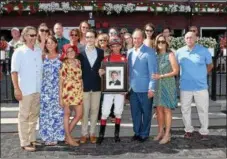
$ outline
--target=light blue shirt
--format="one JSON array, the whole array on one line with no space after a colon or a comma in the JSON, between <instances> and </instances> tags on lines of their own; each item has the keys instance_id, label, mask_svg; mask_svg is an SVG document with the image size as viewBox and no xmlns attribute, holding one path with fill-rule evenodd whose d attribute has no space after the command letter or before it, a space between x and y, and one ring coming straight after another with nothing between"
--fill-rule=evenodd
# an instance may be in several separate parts
<instances>
[{"instance_id":1,"label":"light blue shirt","mask_svg":"<svg viewBox=\"0 0 227 159\"><path fill-rule=\"evenodd\" d=\"M42 51L39 47L35 47L34 50L32 50L25 45L22 46L15 50L14 54L13 52L11 67L11 72L17 72L18 74L18 83L21 90L23 96L29 95L35 93L40 93L41 89L42 69Z\"/></svg>"},{"instance_id":2,"label":"light blue shirt","mask_svg":"<svg viewBox=\"0 0 227 159\"><path fill-rule=\"evenodd\" d=\"M190 51L187 46L183 47L178 50L177 49L176 55L177 61L180 67L180 89L184 91L198 91L203 90L208 88L207 79L207 65L212 63L212 58L210 53L207 48L204 47L198 44L197 43L191 51Z\"/></svg>"},{"instance_id":3,"label":"light blue shirt","mask_svg":"<svg viewBox=\"0 0 227 159\"><path fill-rule=\"evenodd\" d=\"M133 49L132 56L132 64L133 66L135 62L138 55L139 55L141 48L143 45L141 45L140 48L137 49L137 51L134 47Z\"/></svg>"},{"instance_id":4,"label":"light blue shirt","mask_svg":"<svg viewBox=\"0 0 227 159\"><path fill-rule=\"evenodd\" d=\"M86 47L85 50L85 52L91 67L92 68L97 58L98 57L96 48L95 47L91 50L90 48Z\"/></svg>"}]
</instances>

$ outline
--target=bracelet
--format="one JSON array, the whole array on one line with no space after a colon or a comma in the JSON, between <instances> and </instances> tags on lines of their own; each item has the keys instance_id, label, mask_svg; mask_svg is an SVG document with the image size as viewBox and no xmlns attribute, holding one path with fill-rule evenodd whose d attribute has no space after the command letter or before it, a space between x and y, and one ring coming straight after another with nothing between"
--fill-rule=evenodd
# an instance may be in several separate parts
<instances>
[{"instance_id":1,"label":"bracelet","mask_svg":"<svg viewBox=\"0 0 227 159\"><path fill-rule=\"evenodd\" d=\"M161 79L165 77L164 76L163 74L161 75L160 76Z\"/></svg>"}]
</instances>

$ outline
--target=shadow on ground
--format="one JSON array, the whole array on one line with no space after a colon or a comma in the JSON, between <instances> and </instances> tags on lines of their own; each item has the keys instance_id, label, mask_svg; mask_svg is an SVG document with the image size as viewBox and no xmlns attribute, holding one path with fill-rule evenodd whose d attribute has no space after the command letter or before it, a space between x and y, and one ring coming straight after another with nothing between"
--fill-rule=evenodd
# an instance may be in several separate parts
<instances>
[{"instance_id":1,"label":"shadow on ground","mask_svg":"<svg viewBox=\"0 0 227 159\"><path fill-rule=\"evenodd\" d=\"M101 145L92 144L90 143L82 144L78 147L71 147L62 143L59 144L59 146L52 147L42 146L38 148L38 151L67 151L72 155L90 155L94 156L111 155L119 155L127 153L144 153L142 154L157 152L168 154L176 154L183 149L213 149L217 148L224 149L226 148L226 136L220 136L210 135L208 141L201 141L199 138L198 133L195 133L193 139L189 140L190 139L184 139L183 136L184 132L182 131L177 130L177 131L172 130L172 134L174 134L175 135L171 138L171 142L165 145L160 145L159 143L152 140L151 136L148 141L142 143L137 141L131 141L131 137L122 137L120 143L116 143L114 142L114 138L109 137L105 139Z\"/></svg>"},{"instance_id":2,"label":"shadow on ground","mask_svg":"<svg viewBox=\"0 0 227 159\"><path fill-rule=\"evenodd\" d=\"M114 156L121 155L129 153L144 154L160 153L169 155L173 155L177 154L181 151L186 149L191 150L201 150L201 149L205 150L210 151L210 149L218 149L226 152L226 136L210 135L208 141L201 141L196 133L193 138L190 140L182 138L184 133L185 132L177 130L178 131L172 130L172 134L174 134L172 137L171 142L165 145L159 145L159 143L152 140L152 137L147 141L143 143L136 141L131 142L131 137L122 137L120 143L115 143L113 138L109 137L105 139L101 145L92 144L90 143L82 144L78 147L71 147L63 143L65 142L60 143L56 146L41 146L37 147L37 151L34 153L23 152L19 146L19 139L17 133L13 133L1 134L1 147L2 157L7 157L11 156L18 157L22 155L29 156L49 154L53 154L57 152L61 153L65 152L69 155L76 156L82 156L86 155L93 156Z\"/></svg>"}]
</instances>

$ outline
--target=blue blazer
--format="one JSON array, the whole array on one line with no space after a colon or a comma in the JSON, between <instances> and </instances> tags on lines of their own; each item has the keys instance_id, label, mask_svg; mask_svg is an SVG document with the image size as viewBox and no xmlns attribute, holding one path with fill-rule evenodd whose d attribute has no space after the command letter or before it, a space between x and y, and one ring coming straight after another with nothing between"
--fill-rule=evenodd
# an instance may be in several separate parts
<instances>
[{"instance_id":1,"label":"blue blazer","mask_svg":"<svg viewBox=\"0 0 227 159\"><path fill-rule=\"evenodd\" d=\"M79 58L81 62L82 75L84 90L84 92L95 91L101 91L101 79L99 75L98 70L100 69L102 60L103 60L104 56L104 51L98 48L96 48L97 52L97 58L93 66L94 67L91 67L86 54L85 51L84 51L79 54Z\"/></svg>"},{"instance_id":2,"label":"blue blazer","mask_svg":"<svg viewBox=\"0 0 227 159\"><path fill-rule=\"evenodd\" d=\"M155 52L155 50L151 48L146 46L147 45L142 45L140 52L136 58L136 59L133 65L132 62L132 56L134 48L130 50L129 51L128 58L129 78L130 88L135 92L148 92L149 89L153 91L155 91L155 85L156 81L151 78L151 75L157 73L157 60Z\"/></svg>"}]
</instances>

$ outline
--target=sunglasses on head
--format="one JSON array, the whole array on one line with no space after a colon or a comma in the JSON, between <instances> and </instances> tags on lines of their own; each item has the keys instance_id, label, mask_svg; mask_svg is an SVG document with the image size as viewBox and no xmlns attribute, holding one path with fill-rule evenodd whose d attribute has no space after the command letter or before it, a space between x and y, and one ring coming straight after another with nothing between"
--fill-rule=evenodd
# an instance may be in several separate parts
<instances>
[{"instance_id":1,"label":"sunglasses on head","mask_svg":"<svg viewBox=\"0 0 227 159\"><path fill-rule=\"evenodd\" d=\"M70 36L78 37L77 36L79 35L75 34L70 34Z\"/></svg>"},{"instance_id":2,"label":"sunglasses on head","mask_svg":"<svg viewBox=\"0 0 227 159\"><path fill-rule=\"evenodd\" d=\"M44 32L48 33L49 31L49 29L40 29L40 32Z\"/></svg>"},{"instance_id":3,"label":"sunglasses on head","mask_svg":"<svg viewBox=\"0 0 227 159\"><path fill-rule=\"evenodd\" d=\"M26 34L29 35L31 37L36 37L38 35L34 34Z\"/></svg>"},{"instance_id":4,"label":"sunglasses on head","mask_svg":"<svg viewBox=\"0 0 227 159\"><path fill-rule=\"evenodd\" d=\"M111 35L117 35L117 33L115 32L110 32Z\"/></svg>"},{"instance_id":5,"label":"sunglasses on head","mask_svg":"<svg viewBox=\"0 0 227 159\"><path fill-rule=\"evenodd\" d=\"M160 44L166 44L166 41L162 40L161 40L156 43Z\"/></svg>"},{"instance_id":6,"label":"sunglasses on head","mask_svg":"<svg viewBox=\"0 0 227 159\"><path fill-rule=\"evenodd\" d=\"M153 32L155 31L146 29L145 31L148 32Z\"/></svg>"}]
</instances>

